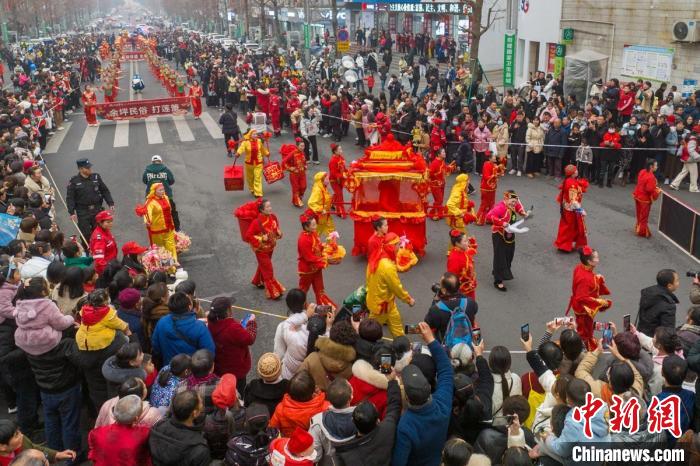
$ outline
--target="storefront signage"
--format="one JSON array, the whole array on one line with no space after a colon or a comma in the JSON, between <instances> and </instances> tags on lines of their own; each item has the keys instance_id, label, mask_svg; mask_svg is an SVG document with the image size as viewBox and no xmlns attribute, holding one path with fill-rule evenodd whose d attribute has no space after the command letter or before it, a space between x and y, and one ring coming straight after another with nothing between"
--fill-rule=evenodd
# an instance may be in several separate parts
<instances>
[{"instance_id":1,"label":"storefront signage","mask_svg":"<svg viewBox=\"0 0 700 466\"><path fill-rule=\"evenodd\" d=\"M416 13L427 13L440 14L461 15L470 16L472 13L472 9L471 5L459 3L389 3L389 12Z\"/></svg>"}]
</instances>

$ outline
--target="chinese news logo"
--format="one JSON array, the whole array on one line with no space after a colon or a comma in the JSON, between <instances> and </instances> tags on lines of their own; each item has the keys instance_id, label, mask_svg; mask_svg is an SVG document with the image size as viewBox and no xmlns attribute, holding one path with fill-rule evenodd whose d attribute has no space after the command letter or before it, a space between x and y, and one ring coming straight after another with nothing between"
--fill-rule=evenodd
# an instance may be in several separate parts
<instances>
[{"instance_id":1,"label":"chinese news logo","mask_svg":"<svg viewBox=\"0 0 700 466\"><path fill-rule=\"evenodd\" d=\"M671 395L663 399L653 396L647 409L648 429L649 433L657 433L668 431L676 438L681 437L681 420L680 413L681 401L679 396ZM639 415L641 408L640 402L636 397L625 401L617 395L612 395L612 402L610 406L610 418L609 427L611 433L620 433L624 427L632 434L639 432ZM587 439L593 439L591 421L605 405L603 401L595 397L589 391L586 395L586 401L583 406L575 407L572 415L575 422L584 422L583 432Z\"/></svg>"}]
</instances>

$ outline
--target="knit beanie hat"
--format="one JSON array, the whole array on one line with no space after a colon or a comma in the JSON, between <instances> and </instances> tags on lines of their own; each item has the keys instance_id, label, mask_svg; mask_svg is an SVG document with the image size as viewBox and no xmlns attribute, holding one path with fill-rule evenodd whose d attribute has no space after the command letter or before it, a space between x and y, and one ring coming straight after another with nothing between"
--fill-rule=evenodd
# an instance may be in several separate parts
<instances>
[{"instance_id":1,"label":"knit beanie hat","mask_svg":"<svg viewBox=\"0 0 700 466\"><path fill-rule=\"evenodd\" d=\"M133 288L126 288L119 292L118 299L121 306L128 309L133 309L138 302L141 298L140 292Z\"/></svg>"},{"instance_id":2,"label":"knit beanie hat","mask_svg":"<svg viewBox=\"0 0 700 466\"><path fill-rule=\"evenodd\" d=\"M307 450L313 445L313 437L308 432L304 430L299 427L296 427L291 436L287 445L287 448L290 453L295 456L299 456Z\"/></svg>"},{"instance_id":3,"label":"knit beanie hat","mask_svg":"<svg viewBox=\"0 0 700 466\"><path fill-rule=\"evenodd\" d=\"M238 396L236 388L237 380L234 374L225 374L220 380L212 394L212 401L214 405L220 408L227 409L235 404Z\"/></svg>"},{"instance_id":4,"label":"knit beanie hat","mask_svg":"<svg viewBox=\"0 0 700 466\"><path fill-rule=\"evenodd\" d=\"M261 378L268 380L276 380L279 376L281 372L282 366L280 358L274 353L269 352L262 355L259 359L257 365L257 371Z\"/></svg>"}]
</instances>

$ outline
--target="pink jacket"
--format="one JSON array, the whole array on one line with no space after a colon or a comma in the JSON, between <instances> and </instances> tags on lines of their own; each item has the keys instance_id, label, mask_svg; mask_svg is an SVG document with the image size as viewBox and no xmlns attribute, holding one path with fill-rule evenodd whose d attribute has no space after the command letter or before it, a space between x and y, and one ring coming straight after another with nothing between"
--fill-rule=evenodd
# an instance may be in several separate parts
<instances>
[{"instance_id":1,"label":"pink jacket","mask_svg":"<svg viewBox=\"0 0 700 466\"><path fill-rule=\"evenodd\" d=\"M479 152L486 152L489 147L489 143L491 140L491 132L486 126L482 129L476 127L473 132L473 147L474 151Z\"/></svg>"},{"instance_id":2,"label":"pink jacket","mask_svg":"<svg viewBox=\"0 0 700 466\"><path fill-rule=\"evenodd\" d=\"M72 316L63 314L55 303L47 298L17 301L14 314L17 325L15 333L15 342L18 347L31 355L41 355L53 349L60 341L62 337L62 331L73 325L74 321Z\"/></svg>"},{"instance_id":3,"label":"pink jacket","mask_svg":"<svg viewBox=\"0 0 700 466\"><path fill-rule=\"evenodd\" d=\"M8 319L14 319L15 306L11 303L16 293L18 286L5 282L0 288L0 323L2 323Z\"/></svg>"}]
</instances>

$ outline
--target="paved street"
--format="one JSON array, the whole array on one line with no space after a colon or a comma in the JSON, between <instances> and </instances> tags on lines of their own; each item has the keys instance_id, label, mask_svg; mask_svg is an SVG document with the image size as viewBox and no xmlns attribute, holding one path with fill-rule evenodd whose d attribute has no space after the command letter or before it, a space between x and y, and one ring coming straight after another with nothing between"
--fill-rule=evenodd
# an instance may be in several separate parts
<instances>
[{"instance_id":1,"label":"paved street","mask_svg":"<svg viewBox=\"0 0 700 466\"><path fill-rule=\"evenodd\" d=\"M76 172L75 159L88 156L111 190L117 204L115 232L119 244L134 239L145 245L147 238L141 219L134 214L135 204L143 202L144 191L141 176L152 155L160 154L175 176L174 195L184 230L193 238L192 250L181 258L182 264L197 283L199 297L206 298L224 294L234 295L238 306L280 315L285 313L284 301L274 302L266 300L263 292L249 284L257 263L249 247L241 241L237 222L232 213L234 208L251 199L247 191L225 192L223 182L223 167L229 163L218 124L219 110L206 108L202 119L162 117L147 121L105 122L98 128L88 128L82 114L74 114L63 132L57 132L47 147L46 162L63 195L69 178ZM505 294L494 290L490 276L492 248L489 228L472 226L468 231L479 239L479 252L477 256L479 318L487 345L503 344L513 350L521 350L518 340L520 324L529 322L537 339L542 335L544 321L563 315L569 298L571 273L578 260L576 256L557 253L552 246L559 218L559 210L555 200L557 189L553 180L506 177L500 181L499 190L516 189L526 207L534 205L534 219L527 221L531 232L518 236L513 271L516 277ZM653 284L656 271L664 267L676 268L684 277L686 271L700 268L699 264L665 240L654 230L654 238L647 240L633 236L634 210L630 187L612 189L592 187L584 202L588 215L589 241L601 254L600 273L605 274L615 304L608 314L610 319L620 324L624 313L636 314L640 288ZM404 323L415 323L424 316L432 297L430 286L443 272L448 241L448 229L445 223L429 221L427 254L415 268L402 276L403 283L417 301L413 309L401 304ZM273 258L277 277L288 289L296 285L296 240L300 227L298 221L299 210L291 206L289 185L286 179L264 189L280 220L284 234ZM342 264L330 267L324 275L328 293L338 302L364 281L366 259L347 256ZM144 61L134 65L142 75L146 88L142 99L165 97L166 93L154 79ZM260 322L257 348L269 350L278 319L258 315ZM351 220L335 220L342 242L350 251L353 231ZM327 168L330 139L318 139L323 164L311 167L307 179L312 180L314 172ZM681 301L677 321L683 320L688 304L689 280L683 279L678 295ZM124 62L119 100L129 99L131 64ZM353 137L349 136L342 142L348 161L359 156ZM272 140L273 159L279 160L279 144L292 142L291 135ZM61 228L73 233L62 204L59 209ZM515 361L516 369L524 368L524 357ZM652 212L651 224L656 225L658 206ZM246 124L239 118L240 127L245 130Z\"/></svg>"}]
</instances>

